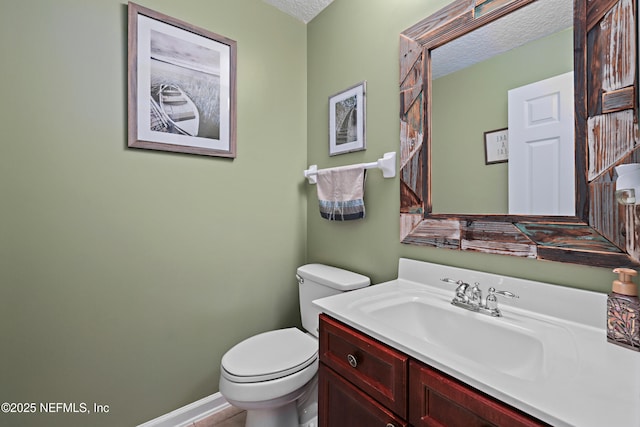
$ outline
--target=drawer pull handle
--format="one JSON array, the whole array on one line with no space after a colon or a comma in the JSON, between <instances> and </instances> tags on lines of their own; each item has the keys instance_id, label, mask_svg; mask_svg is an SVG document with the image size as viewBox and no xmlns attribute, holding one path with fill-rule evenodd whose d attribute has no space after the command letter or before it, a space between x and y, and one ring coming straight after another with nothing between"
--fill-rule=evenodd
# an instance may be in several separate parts
<instances>
[{"instance_id":1,"label":"drawer pull handle","mask_svg":"<svg viewBox=\"0 0 640 427\"><path fill-rule=\"evenodd\" d=\"M347 357L348 362L351 367L356 368L358 364L357 358L353 355L352 354L348 354Z\"/></svg>"},{"instance_id":2,"label":"drawer pull handle","mask_svg":"<svg viewBox=\"0 0 640 427\"><path fill-rule=\"evenodd\" d=\"M386 426L387 427L396 427L395 425L391 423L387 423Z\"/></svg>"}]
</instances>

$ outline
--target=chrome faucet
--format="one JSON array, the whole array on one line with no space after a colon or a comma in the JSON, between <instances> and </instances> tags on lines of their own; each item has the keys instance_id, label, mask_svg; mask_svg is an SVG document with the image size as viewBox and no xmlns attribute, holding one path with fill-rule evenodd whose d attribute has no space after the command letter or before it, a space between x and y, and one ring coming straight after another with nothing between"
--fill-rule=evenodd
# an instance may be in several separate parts
<instances>
[{"instance_id":1,"label":"chrome faucet","mask_svg":"<svg viewBox=\"0 0 640 427\"><path fill-rule=\"evenodd\" d=\"M471 287L468 291L469 300L470 304L474 305L475 306L482 307L482 292L479 287L479 283L476 282L473 287Z\"/></svg>"},{"instance_id":2,"label":"chrome faucet","mask_svg":"<svg viewBox=\"0 0 640 427\"><path fill-rule=\"evenodd\" d=\"M460 280L453 282L458 285L455 291L455 295L456 294L454 299L458 300L462 302L467 302L468 300L468 296L467 292L469 288L469 284L465 283ZM450 282L450 279L446 279L449 280Z\"/></svg>"},{"instance_id":3,"label":"chrome faucet","mask_svg":"<svg viewBox=\"0 0 640 427\"><path fill-rule=\"evenodd\" d=\"M497 291L494 287L490 287L486 298L483 302L482 293L477 282L472 286L460 280L456 280L448 278L444 278L440 281L457 284L454 297L451 302L451 304L468 310L485 314L495 317L500 317L502 314L498 307L497 295L511 298L520 298L516 295L508 291Z\"/></svg>"}]
</instances>

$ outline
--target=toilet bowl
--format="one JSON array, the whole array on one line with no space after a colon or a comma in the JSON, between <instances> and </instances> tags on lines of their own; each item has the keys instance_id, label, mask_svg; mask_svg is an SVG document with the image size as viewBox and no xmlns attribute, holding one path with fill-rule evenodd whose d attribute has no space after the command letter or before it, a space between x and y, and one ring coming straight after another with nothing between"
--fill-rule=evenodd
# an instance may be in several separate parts
<instances>
[{"instance_id":1,"label":"toilet bowl","mask_svg":"<svg viewBox=\"0 0 640 427\"><path fill-rule=\"evenodd\" d=\"M317 376L319 359L318 354L318 310L310 303L316 299L370 285L369 278L352 272L319 264L309 264L298 269L300 304L303 326L308 333L294 327L265 332L248 338L237 344L225 353L221 361L220 392L231 405L247 411L246 427L317 427Z\"/></svg>"},{"instance_id":2,"label":"toilet bowl","mask_svg":"<svg viewBox=\"0 0 640 427\"><path fill-rule=\"evenodd\" d=\"M296 328L289 328L262 333L243 341L235 346L224 355L221 366L220 391L230 404L247 411L246 427L271 427L300 426L299 413L310 413L309 419L313 419L317 410L317 394L318 344L316 339ZM298 402L306 396L304 407L299 407Z\"/></svg>"}]
</instances>

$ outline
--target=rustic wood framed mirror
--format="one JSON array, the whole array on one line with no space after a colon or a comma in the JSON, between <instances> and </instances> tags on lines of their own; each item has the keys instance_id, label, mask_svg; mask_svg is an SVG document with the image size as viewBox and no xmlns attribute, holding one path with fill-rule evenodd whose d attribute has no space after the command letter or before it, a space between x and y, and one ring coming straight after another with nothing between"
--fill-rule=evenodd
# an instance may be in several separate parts
<instances>
[{"instance_id":1,"label":"rustic wood framed mirror","mask_svg":"<svg viewBox=\"0 0 640 427\"><path fill-rule=\"evenodd\" d=\"M637 0L573 0L574 119L575 151L575 215L541 215L434 213L432 202L432 148L436 141L432 141L432 52L449 42L540 0L457 0L403 32L400 37L400 82L401 180L400 232L402 243L466 251L474 251L605 267L640 265L640 233L636 233L636 219L640 213L635 206L617 205L615 198L615 165L640 162L640 156L637 149L638 129L636 18Z\"/></svg>"}]
</instances>

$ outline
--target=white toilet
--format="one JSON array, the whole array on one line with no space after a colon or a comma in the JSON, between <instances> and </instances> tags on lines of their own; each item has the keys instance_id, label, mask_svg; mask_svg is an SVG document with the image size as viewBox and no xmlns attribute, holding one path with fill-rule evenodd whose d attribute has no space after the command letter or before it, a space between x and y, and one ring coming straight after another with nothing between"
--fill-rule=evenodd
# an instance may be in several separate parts
<instances>
[{"instance_id":1,"label":"white toilet","mask_svg":"<svg viewBox=\"0 0 640 427\"><path fill-rule=\"evenodd\" d=\"M368 286L371 282L368 277L342 269L320 264L308 264L298 268L297 273L302 324L306 333L295 327L265 332L246 339L233 347L223 357L221 363L220 392L230 404L247 411L246 427L317 427L318 317L320 310L312 306L312 300Z\"/></svg>"}]
</instances>

